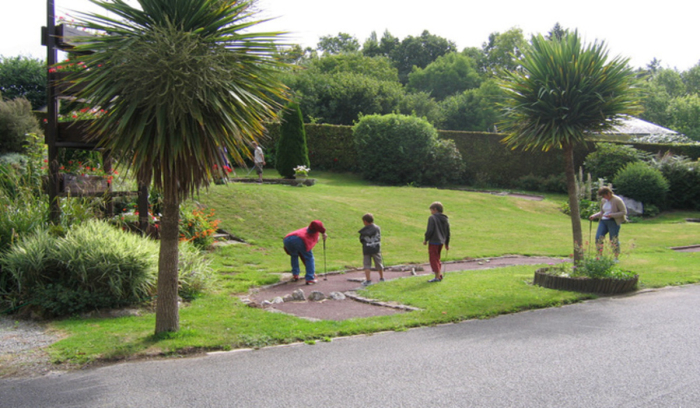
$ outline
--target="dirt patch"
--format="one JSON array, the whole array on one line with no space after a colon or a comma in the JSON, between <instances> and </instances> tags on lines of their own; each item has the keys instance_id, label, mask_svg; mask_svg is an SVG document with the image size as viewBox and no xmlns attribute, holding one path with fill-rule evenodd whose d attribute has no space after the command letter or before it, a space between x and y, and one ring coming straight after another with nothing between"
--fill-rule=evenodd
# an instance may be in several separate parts
<instances>
[{"instance_id":1,"label":"dirt patch","mask_svg":"<svg viewBox=\"0 0 700 408\"><path fill-rule=\"evenodd\" d=\"M267 305L265 309L275 312L289 313L299 317L324 320L344 320L352 318L379 316L407 312L393 305L383 305L379 302L362 302L348 298L341 300L326 299L321 301L294 301ZM249 294L246 300L250 300L254 305L261 306L264 302L291 295L294 291L301 289L307 298L314 290L323 293L325 297L330 297L332 292L353 293L362 287L361 283L364 279L364 272L360 270L349 270L349 271L329 273L325 278L322 274L317 276L318 283L314 285L306 285L304 281L293 282L289 280L273 285L257 289ZM502 257L466 260L444 263L446 273L466 270L489 269L507 266L568 262L568 259L542 257L504 256ZM416 275L424 275L427 279L433 275L428 264L413 264L393 266L385 270L385 279L389 280ZM374 271L371 276L376 279L378 275ZM292 275L286 275L283 279L290 279ZM450 279L448 274L445 279Z\"/></svg>"}]
</instances>

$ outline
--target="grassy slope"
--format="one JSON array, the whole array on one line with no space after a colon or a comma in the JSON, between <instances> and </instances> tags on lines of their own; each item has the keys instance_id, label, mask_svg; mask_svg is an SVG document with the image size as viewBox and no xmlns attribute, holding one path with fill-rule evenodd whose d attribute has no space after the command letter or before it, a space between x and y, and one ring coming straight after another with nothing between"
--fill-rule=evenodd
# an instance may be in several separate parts
<instances>
[{"instance_id":1,"label":"grassy slope","mask_svg":"<svg viewBox=\"0 0 700 408\"><path fill-rule=\"evenodd\" d=\"M215 208L224 228L253 244L227 247L211 255L221 276L219 292L202 297L181 311L181 332L158 339L153 337L154 315L113 319L74 319L54 323L54 327L67 332L70 336L49 349L55 361L86 362L98 358L119 358L141 353L167 352L189 349L222 349L259 346L386 330L400 330L408 327L492 316L515 311L571 303L592 296L529 286L534 267L528 266L455 273L442 285L427 285L422 278L398 280L369 288L369 296L417 306L424 311L396 315L352 320L311 322L291 316L269 313L243 306L233 293L246 291L250 285L278 281L278 273L289 270L288 258L281 248L282 237L288 232L306 225L313 219L322 219L330 232L327 253L328 270L360 266L361 258L357 232L362 227L361 214L372 212L383 231L383 250L387 265L427 261L427 251L421 242L432 200L442 201L450 218L453 236L449 259L510 254L566 256L572 251L570 220L558 211L558 202L563 196L552 196L541 202L483 194L447 190L372 186L350 175L312 174L319 180L315 187L294 188L287 186L244 184L214 186L198 200ZM667 247L700 243L700 224L678 222L687 217L698 217L698 213L670 213L653 220L623 226L621 236L626 254L622 261L626 268L639 272L643 288L700 281L700 272L697 267L700 253L675 253ZM321 244L315 250L318 270L323 269ZM588 238L588 222L584 221L584 237Z\"/></svg>"}]
</instances>

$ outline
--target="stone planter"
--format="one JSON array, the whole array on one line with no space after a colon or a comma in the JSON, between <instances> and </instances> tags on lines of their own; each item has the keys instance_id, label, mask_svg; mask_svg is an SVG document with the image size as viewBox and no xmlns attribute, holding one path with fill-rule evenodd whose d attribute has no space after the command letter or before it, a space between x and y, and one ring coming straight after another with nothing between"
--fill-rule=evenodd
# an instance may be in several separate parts
<instances>
[{"instance_id":1,"label":"stone planter","mask_svg":"<svg viewBox=\"0 0 700 408\"><path fill-rule=\"evenodd\" d=\"M314 179L302 178L298 178L296 179L290 179L289 182L292 186L312 186L314 185L316 180Z\"/></svg>"},{"instance_id":2,"label":"stone planter","mask_svg":"<svg viewBox=\"0 0 700 408\"><path fill-rule=\"evenodd\" d=\"M534 284L540 286L547 288L561 290L590 293L613 294L625 293L636 289L638 282L638 274L631 279L621 279L605 278L597 279L582 277L568 277L552 275L546 272L551 268L542 268L535 271Z\"/></svg>"}]
</instances>

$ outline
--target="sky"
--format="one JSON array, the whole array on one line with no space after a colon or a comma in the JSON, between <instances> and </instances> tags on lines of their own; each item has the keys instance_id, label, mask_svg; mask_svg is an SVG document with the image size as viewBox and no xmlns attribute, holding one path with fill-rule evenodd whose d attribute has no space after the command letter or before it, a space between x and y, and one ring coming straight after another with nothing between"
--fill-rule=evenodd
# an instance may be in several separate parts
<instances>
[{"instance_id":1,"label":"sky","mask_svg":"<svg viewBox=\"0 0 700 408\"><path fill-rule=\"evenodd\" d=\"M577 29L586 42L606 41L611 57L618 56L629 58L633 67L644 67L654 58L660 60L662 67L685 71L700 62L700 49L696 45L699 37L696 22L700 6L688 1L668 0L660 3L623 0L593 0L575 2L558 0L499 0L474 2L462 0L415 1L411 0L362 0L348 1L326 0L259 0L261 17L273 19L261 25L256 31L288 31L287 41L300 44L304 47L315 47L321 36L334 36L341 32L354 36L362 44L374 30L380 38L386 29L395 37L419 36L424 30L455 42L459 50L468 47L481 47L491 33L504 32L514 27L521 28L526 38L539 33L545 34L558 22L564 28ZM7 57L21 55L46 59L46 49L40 45L40 30L46 23L47 0L0 0L0 55ZM77 11L99 11L89 0L55 0L57 15L69 18Z\"/></svg>"}]
</instances>

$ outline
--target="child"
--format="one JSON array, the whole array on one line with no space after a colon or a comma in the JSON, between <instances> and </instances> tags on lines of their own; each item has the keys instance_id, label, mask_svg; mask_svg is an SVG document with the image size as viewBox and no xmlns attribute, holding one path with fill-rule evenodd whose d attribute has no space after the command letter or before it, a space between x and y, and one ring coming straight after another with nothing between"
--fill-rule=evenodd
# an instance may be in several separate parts
<instances>
[{"instance_id":1,"label":"child","mask_svg":"<svg viewBox=\"0 0 700 408\"><path fill-rule=\"evenodd\" d=\"M363 263L366 279L362 284L363 286L367 286L371 284L370 273L372 259L374 259L374 263L379 273L380 282L384 281L382 260L381 251L381 234L380 227L374 224L374 219L372 214L368 213L361 217L365 226L360 230L358 231L360 235L359 239L362 244L364 258Z\"/></svg>"},{"instance_id":2,"label":"child","mask_svg":"<svg viewBox=\"0 0 700 408\"><path fill-rule=\"evenodd\" d=\"M285 252L290 255L291 259L292 275L292 281L295 282L299 280L300 271L299 262L300 257L306 269L305 281L307 285L312 285L317 283L315 272L315 260L312 250L319 240L320 234L325 242L328 236L325 228L322 222L318 220L313 220L308 227L296 230L286 235L283 242Z\"/></svg>"},{"instance_id":3,"label":"child","mask_svg":"<svg viewBox=\"0 0 700 408\"><path fill-rule=\"evenodd\" d=\"M439 202L433 202L429 207L432 215L429 218L424 240L423 245L429 245L429 257L431 268L436 277L428 281L429 283L442 282L443 276L441 271L442 265L440 260L442 248L444 244L446 250L449 250L450 232L448 217L443 214L443 205Z\"/></svg>"}]
</instances>

